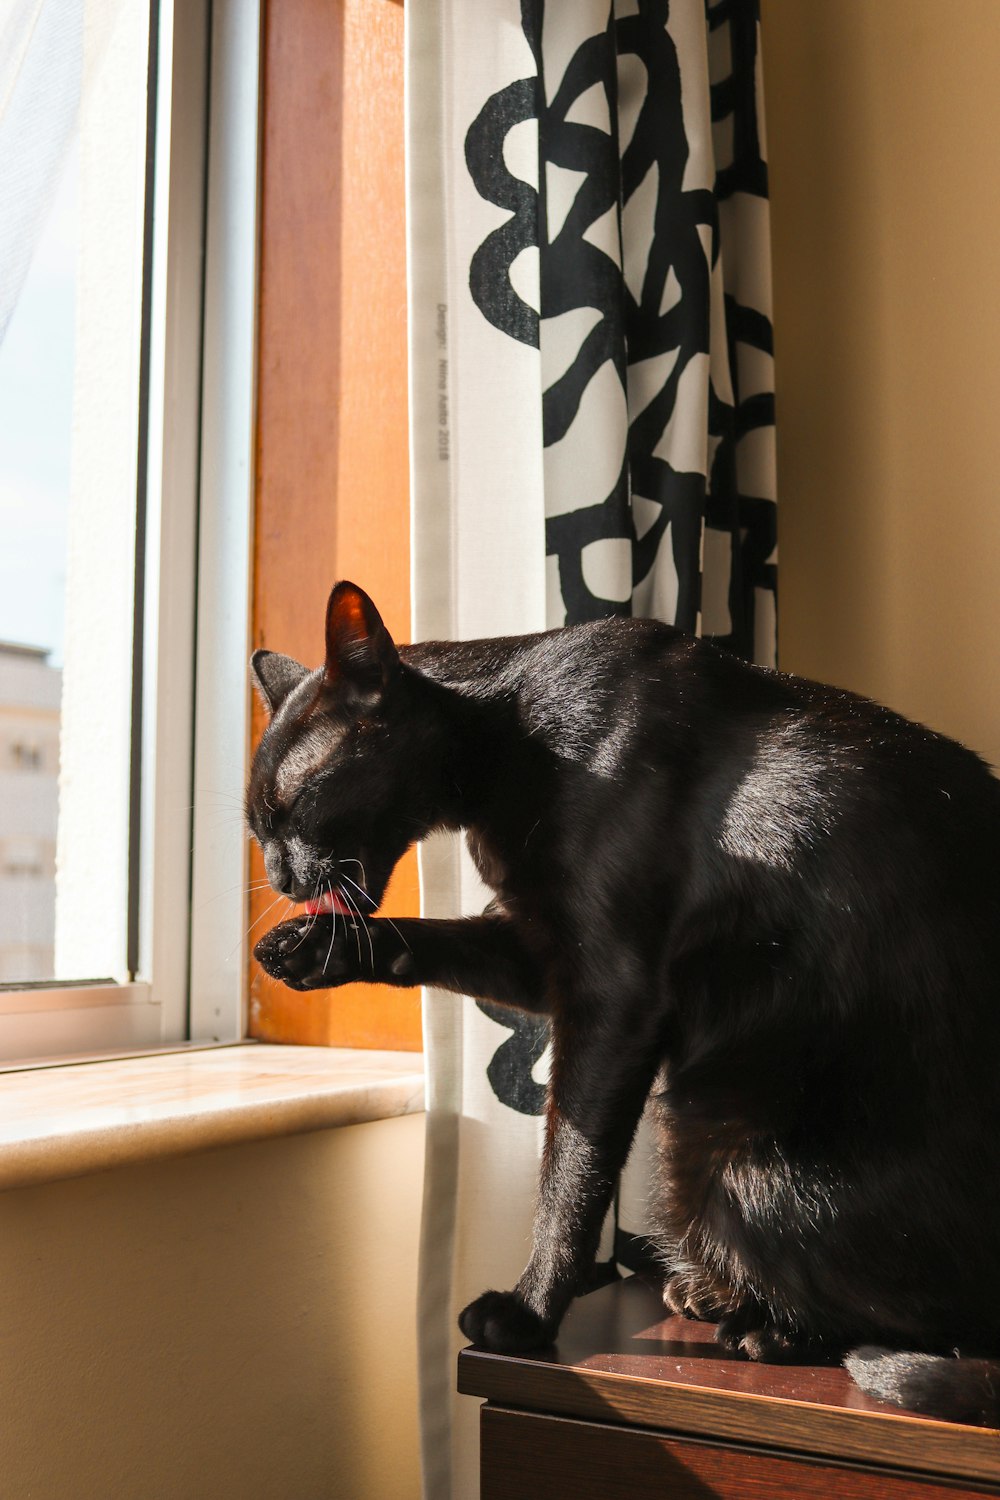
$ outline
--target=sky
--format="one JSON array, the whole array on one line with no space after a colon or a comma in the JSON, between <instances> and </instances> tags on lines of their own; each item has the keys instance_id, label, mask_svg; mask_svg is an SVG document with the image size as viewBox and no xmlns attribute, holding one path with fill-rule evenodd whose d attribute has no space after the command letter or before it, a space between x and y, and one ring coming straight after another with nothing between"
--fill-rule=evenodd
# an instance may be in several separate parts
<instances>
[{"instance_id":1,"label":"sky","mask_svg":"<svg viewBox=\"0 0 1000 1500\"><path fill-rule=\"evenodd\" d=\"M25 282L0 350L0 640L45 647L54 666L62 662L68 497L69 493L74 349L78 158L75 145L70 150Z\"/></svg>"}]
</instances>

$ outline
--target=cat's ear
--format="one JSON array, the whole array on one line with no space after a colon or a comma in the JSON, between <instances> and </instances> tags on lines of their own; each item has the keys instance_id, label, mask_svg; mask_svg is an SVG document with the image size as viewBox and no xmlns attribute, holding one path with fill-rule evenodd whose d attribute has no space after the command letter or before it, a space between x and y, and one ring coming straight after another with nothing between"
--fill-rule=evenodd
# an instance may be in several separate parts
<instances>
[{"instance_id":1,"label":"cat's ear","mask_svg":"<svg viewBox=\"0 0 1000 1500\"><path fill-rule=\"evenodd\" d=\"M399 669L400 660L394 644L375 606L365 592L352 583L343 580L333 588L328 601L326 620L326 657L324 680L326 686L341 693L346 687L352 697L371 703L379 697Z\"/></svg>"},{"instance_id":2,"label":"cat's ear","mask_svg":"<svg viewBox=\"0 0 1000 1500\"><path fill-rule=\"evenodd\" d=\"M309 674L309 669L289 657L262 649L254 652L251 659L251 671L252 679L265 705L272 717L287 697Z\"/></svg>"}]
</instances>

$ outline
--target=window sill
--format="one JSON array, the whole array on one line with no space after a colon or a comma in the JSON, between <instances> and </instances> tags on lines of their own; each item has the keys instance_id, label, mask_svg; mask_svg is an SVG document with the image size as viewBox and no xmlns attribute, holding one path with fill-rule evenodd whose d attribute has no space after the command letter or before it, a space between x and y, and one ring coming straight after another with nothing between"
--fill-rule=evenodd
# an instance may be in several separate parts
<instances>
[{"instance_id":1,"label":"window sill","mask_svg":"<svg viewBox=\"0 0 1000 1500\"><path fill-rule=\"evenodd\" d=\"M242 1046L72 1065L0 1076L0 1190L82 1175L124 1165L278 1136L363 1123L424 1110L423 1062L419 1054L248 1043Z\"/></svg>"}]
</instances>

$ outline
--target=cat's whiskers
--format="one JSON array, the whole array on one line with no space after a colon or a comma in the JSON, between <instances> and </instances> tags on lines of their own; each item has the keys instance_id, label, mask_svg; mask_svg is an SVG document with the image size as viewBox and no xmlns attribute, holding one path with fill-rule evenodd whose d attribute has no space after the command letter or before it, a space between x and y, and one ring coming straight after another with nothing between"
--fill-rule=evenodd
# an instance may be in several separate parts
<instances>
[{"instance_id":1,"label":"cat's whiskers","mask_svg":"<svg viewBox=\"0 0 1000 1500\"><path fill-rule=\"evenodd\" d=\"M374 960L374 951L373 942L369 926L357 903L353 900L342 883L338 883L339 892L355 914L364 929L369 946L371 970L373 974L375 969ZM360 936L358 939L359 966L361 962L360 943Z\"/></svg>"},{"instance_id":2,"label":"cat's whiskers","mask_svg":"<svg viewBox=\"0 0 1000 1500\"><path fill-rule=\"evenodd\" d=\"M299 940L290 951L297 951L316 923L319 915L318 911L307 912L306 920L299 930ZM312 902L316 904L321 894L321 886L317 883L313 891Z\"/></svg>"},{"instance_id":3,"label":"cat's whiskers","mask_svg":"<svg viewBox=\"0 0 1000 1500\"><path fill-rule=\"evenodd\" d=\"M223 962L228 963L244 941L248 939L256 926L267 917L277 904L284 899L279 893L265 911L258 916L245 933L237 942L227 955ZM288 909L293 909L293 902L285 900Z\"/></svg>"},{"instance_id":4,"label":"cat's whiskers","mask_svg":"<svg viewBox=\"0 0 1000 1500\"><path fill-rule=\"evenodd\" d=\"M241 890L249 894L253 894L260 890L270 889L270 884L266 879L259 882L245 884L241 881L237 882L229 887L215 893L199 905L201 909L226 896L231 895L234 891Z\"/></svg>"},{"instance_id":5,"label":"cat's whiskers","mask_svg":"<svg viewBox=\"0 0 1000 1500\"><path fill-rule=\"evenodd\" d=\"M332 884L328 881L327 883L331 900L332 928L330 942L324 963L322 972L325 976L332 954L336 932L336 913L334 903L334 894Z\"/></svg>"},{"instance_id":6,"label":"cat's whiskers","mask_svg":"<svg viewBox=\"0 0 1000 1500\"><path fill-rule=\"evenodd\" d=\"M326 882L323 878L318 878L314 887L312 901L315 909L309 913L306 931L311 931L316 924L321 914L320 906L324 893Z\"/></svg>"},{"instance_id":7,"label":"cat's whiskers","mask_svg":"<svg viewBox=\"0 0 1000 1500\"><path fill-rule=\"evenodd\" d=\"M210 822L205 824L205 832L216 833L223 830L228 831L238 825L245 826L245 817L242 811L237 809L227 809L223 810L212 810L214 814ZM194 807L187 807L182 810L188 813L195 811ZM248 836L253 837L248 829Z\"/></svg>"},{"instance_id":8,"label":"cat's whiskers","mask_svg":"<svg viewBox=\"0 0 1000 1500\"><path fill-rule=\"evenodd\" d=\"M345 874L341 873L339 880L339 884L345 882L349 885L375 909L376 903L367 890L358 884Z\"/></svg>"},{"instance_id":9,"label":"cat's whiskers","mask_svg":"<svg viewBox=\"0 0 1000 1500\"><path fill-rule=\"evenodd\" d=\"M253 930L261 921L265 919L278 903L284 899L288 900L279 893L266 909L251 924L243 937L248 937ZM286 903L291 906L291 902Z\"/></svg>"},{"instance_id":10,"label":"cat's whiskers","mask_svg":"<svg viewBox=\"0 0 1000 1500\"><path fill-rule=\"evenodd\" d=\"M343 890L342 882L346 881L350 885L371 904L373 910L377 910L377 904L368 892L361 887L349 877L342 873L341 878L341 889ZM397 925L391 918L383 914L381 919L388 923L396 933L408 951L412 953L410 946ZM346 862L355 863L360 865L361 861L351 860ZM365 876L362 865L362 876Z\"/></svg>"}]
</instances>

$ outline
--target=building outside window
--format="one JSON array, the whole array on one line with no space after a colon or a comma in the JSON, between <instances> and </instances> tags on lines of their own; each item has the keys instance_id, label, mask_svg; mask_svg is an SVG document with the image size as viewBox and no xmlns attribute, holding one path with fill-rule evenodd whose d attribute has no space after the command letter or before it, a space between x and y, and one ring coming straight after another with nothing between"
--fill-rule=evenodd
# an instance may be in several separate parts
<instances>
[{"instance_id":1,"label":"building outside window","mask_svg":"<svg viewBox=\"0 0 1000 1500\"><path fill-rule=\"evenodd\" d=\"M0 641L0 983L47 980L54 974L55 846L56 835L61 672L49 662L47 650Z\"/></svg>"}]
</instances>

